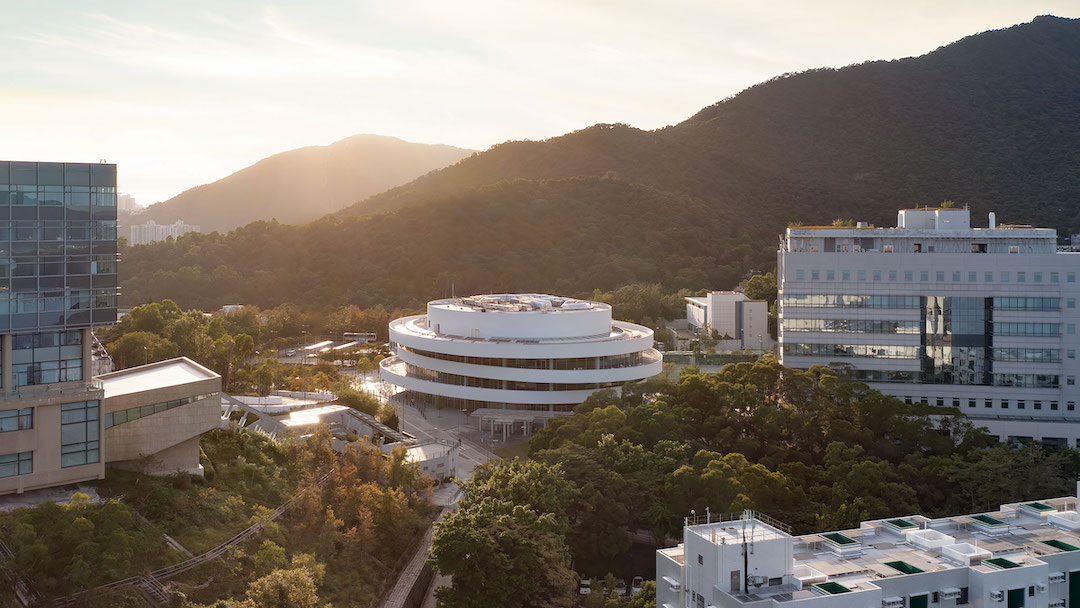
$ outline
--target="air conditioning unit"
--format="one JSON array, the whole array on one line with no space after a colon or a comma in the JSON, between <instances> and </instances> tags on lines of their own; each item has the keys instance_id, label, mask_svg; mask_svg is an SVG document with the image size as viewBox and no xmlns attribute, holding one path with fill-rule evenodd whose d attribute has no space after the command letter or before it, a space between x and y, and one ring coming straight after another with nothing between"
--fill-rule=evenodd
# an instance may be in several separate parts
<instances>
[{"instance_id":1,"label":"air conditioning unit","mask_svg":"<svg viewBox=\"0 0 1080 608\"><path fill-rule=\"evenodd\" d=\"M905 604L905 601L903 597L890 597L882 599L882 608L903 608Z\"/></svg>"},{"instance_id":2,"label":"air conditioning unit","mask_svg":"<svg viewBox=\"0 0 1080 608\"><path fill-rule=\"evenodd\" d=\"M1060 599L1058 600L1053 600L1048 603L1048 608L1065 608L1066 604L1066 599Z\"/></svg>"},{"instance_id":3,"label":"air conditioning unit","mask_svg":"<svg viewBox=\"0 0 1080 608\"><path fill-rule=\"evenodd\" d=\"M1001 590L992 590L989 597L993 601L1000 602L1004 600L1004 592Z\"/></svg>"},{"instance_id":4,"label":"air conditioning unit","mask_svg":"<svg viewBox=\"0 0 1080 608\"><path fill-rule=\"evenodd\" d=\"M961 590L958 588L952 587L954 588L947 588L943 589L939 592L939 596L941 600L952 600L959 599L961 595Z\"/></svg>"},{"instance_id":5,"label":"air conditioning unit","mask_svg":"<svg viewBox=\"0 0 1080 608\"><path fill-rule=\"evenodd\" d=\"M1040 582L1036 584L1036 588L1039 593L1043 593L1047 592L1048 588L1048 584L1046 583Z\"/></svg>"},{"instance_id":6,"label":"air conditioning unit","mask_svg":"<svg viewBox=\"0 0 1080 608\"><path fill-rule=\"evenodd\" d=\"M1060 583L1065 582L1065 574L1062 572L1050 572L1048 578L1048 583Z\"/></svg>"}]
</instances>

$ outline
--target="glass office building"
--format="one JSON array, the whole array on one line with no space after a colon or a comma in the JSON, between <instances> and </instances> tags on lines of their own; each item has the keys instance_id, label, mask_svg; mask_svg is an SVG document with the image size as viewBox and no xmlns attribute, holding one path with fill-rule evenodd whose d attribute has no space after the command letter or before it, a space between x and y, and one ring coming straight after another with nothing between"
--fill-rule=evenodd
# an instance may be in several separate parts
<instances>
[{"instance_id":1,"label":"glass office building","mask_svg":"<svg viewBox=\"0 0 1080 608\"><path fill-rule=\"evenodd\" d=\"M100 408L102 389L91 377L92 327L115 324L118 291L117 270L117 172L114 164L0 161L0 494L103 477L104 473Z\"/></svg>"}]
</instances>

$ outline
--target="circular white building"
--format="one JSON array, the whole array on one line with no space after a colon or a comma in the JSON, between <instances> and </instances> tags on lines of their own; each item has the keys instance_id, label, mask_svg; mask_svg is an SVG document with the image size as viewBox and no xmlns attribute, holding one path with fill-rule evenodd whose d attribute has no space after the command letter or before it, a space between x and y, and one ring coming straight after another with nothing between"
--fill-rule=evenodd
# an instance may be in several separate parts
<instances>
[{"instance_id":1,"label":"circular white building","mask_svg":"<svg viewBox=\"0 0 1080 608\"><path fill-rule=\"evenodd\" d=\"M653 348L653 331L645 326L612 320L611 307L603 303L539 294L491 294L429 301L426 314L399 318L389 324L389 337L397 355L381 361L381 378L408 391L406 399L472 411L482 410L492 417L495 412L525 410L550 414L569 412L597 389L611 388L657 375L662 369L662 355ZM522 417L509 412L507 416L521 422Z\"/></svg>"}]
</instances>

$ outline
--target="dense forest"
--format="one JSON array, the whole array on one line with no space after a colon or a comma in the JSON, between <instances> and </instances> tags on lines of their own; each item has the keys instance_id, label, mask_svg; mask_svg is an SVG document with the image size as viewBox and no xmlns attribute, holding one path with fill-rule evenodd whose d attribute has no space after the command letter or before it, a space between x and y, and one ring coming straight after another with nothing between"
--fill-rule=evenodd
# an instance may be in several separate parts
<instances>
[{"instance_id":1,"label":"dense forest","mask_svg":"<svg viewBox=\"0 0 1080 608\"><path fill-rule=\"evenodd\" d=\"M441 202L431 207L417 207L361 218L330 217L303 227L269 222L257 222L227 234L192 235L160 244L122 248L123 300L131 305L169 297L184 307L214 309L225 303L243 303L268 308L287 302L330 309L349 304L362 306L417 307L433 297L492 291L537 291L590 296L595 289L609 290L633 281L659 283L670 291L709 285L734 286L748 269L772 263L748 235L731 230L737 218L712 211L698 198L668 193L608 176L545 181L518 180L494 184ZM722 251L712 248L718 233L729 243Z\"/></svg>"},{"instance_id":2,"label":"dense forest","mask_svg":"<svg viewBox=\"0 0 1080 608\"><path fill-rule=\"evenodd\" d=\"M1072 494L1080 466L1080 454L1074 450L1002 445L953 410L905 404L824 367L802 371L783 368L768 356L756 362L727 365L719 373L702 373L687 367L675 384L656 379L625 389L621 397L610 391L595 393L569 417L555 420L530 441L530 461L501 461L482 468L464 486L459 512L449 517L435 535L433 562L442 572L452 574L455 585L441 594L451 608L472 605L456 601L482 573L532 586L552 584L530 596L552 601L522 600L517 606L559 606L559 583L573 572L596 579L608 571L626 577L632 574L619 568L631 544L630 529L650 529L660 544L681 536L682 520L691 510L727 513L754 508L793 526L797 533L852 528L864 520L921 513L936 516L996 509L1001 503ZM535 552L542 552L548 565L541 575L533 575ZM464 556L481 548L482 560L464 560ZM944 414L936 422L929 414Z\"/></svg>"},{"instance_id":3,"label":"dense forest","mask_svg":"<svg viewBox=\"0 0 1080 608\"><path fill-rule=\"evenodd\" d=\"M1080 52L1080 21L1043 16L1027 24L972 36L920 57L782 75L709 107L677 125L649 132L618 124L598 125L546 141L505 143L302 227L260 221L225 235L190 235L173 242L124 249L121 268L123 300L130 305L168 297L185 306L207 308L239 302L271 308L285 301L324 306L359 305L416 306L431 298L458 292L538 290L578 296L635 282L660 282L669 290L731 289L748 271L772 268L776 238L790 220L816 224L844 216L891 226L897 208L951 199L971 207L977 224L984 213L994 209L1002 221L1043 225L1069 231L1080 229L1080 210L1068 203L1080 184Z\"/></svg>"}]
</instances>

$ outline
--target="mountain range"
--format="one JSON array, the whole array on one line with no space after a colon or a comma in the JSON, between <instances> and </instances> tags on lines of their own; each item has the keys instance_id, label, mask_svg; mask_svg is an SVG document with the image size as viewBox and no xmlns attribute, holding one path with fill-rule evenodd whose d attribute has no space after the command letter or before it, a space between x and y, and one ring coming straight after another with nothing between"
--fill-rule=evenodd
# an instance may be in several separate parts
<instances>
[{"instance_id":1,"label":"mountain range","mask_svg":"<svg viewBox=\"0 0 1080 608\"><path fill-rule=\"evenodd\" d=\"M548 140L507 142L369 198L305 226L258 223L229 235L185 237L176 243L131 249L124 257L124 294L129 303L167 296L206 308L231 300L267 306L281 303L414 305L456 286L458 292L528 289L578 295L635 281L656 281L671 289L729 288L748 270L773 265L776 237L789 222L820 223L847 217L890 226L897 208L954 200L979 215L995 210L1001 222L1046 225L1066 233L1080 228L1080 207L1070 203L1080 187L1080 49L1080 20L1044 16L1014 27L976 34L919 57L781 75L708 107L677 125L647 132L624 124L601 124ZM286 259L272 250L282 238L293 245ZM283 290L260 284L260 273L274 276Z\"/></svg>"},{"instance_id":2,"label":"mountain range","mask_svg":"<svg viewBox=\"0 0 1080 608\"><path fill-rule=\"evenodd\" d=\"M275 219L284 223L304 223L338 210L389 188L406 183L430 171L448 166L475 152L451 146L411 143L392 137L365 134L350 137L325 146L311 146L275 154L220 180L190 189L166 201L152 205L127 221L141 223L152 220L160 224L180 220L200 226L202 232L227 231L254 221Z\"/></svg>"}]
</instances>

